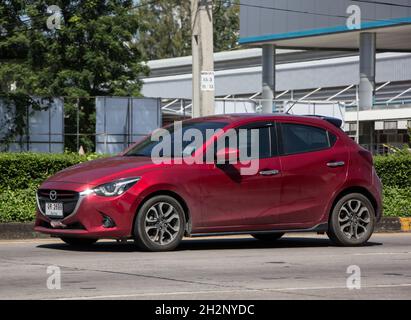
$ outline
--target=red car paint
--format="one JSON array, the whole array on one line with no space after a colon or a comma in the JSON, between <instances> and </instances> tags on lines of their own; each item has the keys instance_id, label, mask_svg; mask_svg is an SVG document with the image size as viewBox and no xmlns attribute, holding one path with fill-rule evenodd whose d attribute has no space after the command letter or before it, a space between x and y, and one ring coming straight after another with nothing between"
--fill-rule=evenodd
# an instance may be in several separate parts
<instances>
[{"instance_id":1,"label":"red car paint","mask_svg":"<svg viewBox=\"0 0 411 320\"><path fill-rule=\"evenodd\" d=\"M247 114L249 115L226 115L192 119L187 121L205 122L209 121L226 123L224 130L254 123L271 122L278 126L282 123L292 123L322 128L335 136L336 140L332 147L323 150L287 155L281 153L270 158L252 160L259 162L259 170L278 170L280 174L269 176L258 174L246 176L238 176L237 171L242 164L234 164L231 173L223 170L217 164L154 164L149 157L131 157L122 155L86 162L66 169L49 178L39 187L38 195L47 197L51 189L64 196L64 191L79 192L122 178L141 177L139 181L124 193L119 196L107 197L92 194L72 203L77 205L75 212L57 221L44 215L38 207L35 231L62 237L112 238L116 239L132 237L134 220L137 212L142 203L155 194L170 194L183 203L189 221L186 233L193 236L214 233L238 233L269 230L303 231L316 230L322 226L326 228L330 211L337 197L348 190L359 190L368 196L376 209L377 221L381 216L381 183L375 172L368 152L351 140L343 131L327 121L314 117ZM103 216L109 216L115 223L114 227L107 228L102 225ZM345 165L340 167L328 167L327 162L344 161ZM203 150L207 150L210 140L204 143Z\"/></svg>"}]
</instances>

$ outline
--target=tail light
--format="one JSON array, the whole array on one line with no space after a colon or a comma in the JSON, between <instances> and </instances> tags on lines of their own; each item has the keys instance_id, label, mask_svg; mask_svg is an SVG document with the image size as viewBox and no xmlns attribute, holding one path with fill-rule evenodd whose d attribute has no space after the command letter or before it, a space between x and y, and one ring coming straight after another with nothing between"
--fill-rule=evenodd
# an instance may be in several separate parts
<instances>
[{"instance_id":1,"label":"tail light","mask_svg":"<svg viewBox=\"0 0 411 320\"><path fill-rule=\"evenodd\" d=\"M367 150L363 149L359 151L359 155L363 157L372 167L373 165L373 158L372 154Z\"/></svg>"}]
</instances>

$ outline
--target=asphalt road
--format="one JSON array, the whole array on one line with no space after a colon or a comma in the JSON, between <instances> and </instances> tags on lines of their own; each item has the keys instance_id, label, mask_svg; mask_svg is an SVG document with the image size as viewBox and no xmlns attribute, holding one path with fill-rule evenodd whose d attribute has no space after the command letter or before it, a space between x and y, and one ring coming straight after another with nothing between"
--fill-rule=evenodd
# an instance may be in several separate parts
<instances>
[{"instance_id":1,"label":"asphalt road","mask_svg":"<svg viewBox=\"0 0 411 320\"><path fill-rule=\"evenodd\" d=\"M17 241L0 241L0 299L411 299L411 234L378 234L373 236L368 246L356 248L333 247L325 236L290 234L273 244L262 243L249 237L186 239L177 251L161 253L138 252L131 243L124 244L107 241L102 241L93 246L75 250L56 239ZM359 266L361 273L361 289L347 289L347 268L352 265ZM61 289L47 289L48 266L59 266L61 271Z\"/></svg>"}]
</instances>

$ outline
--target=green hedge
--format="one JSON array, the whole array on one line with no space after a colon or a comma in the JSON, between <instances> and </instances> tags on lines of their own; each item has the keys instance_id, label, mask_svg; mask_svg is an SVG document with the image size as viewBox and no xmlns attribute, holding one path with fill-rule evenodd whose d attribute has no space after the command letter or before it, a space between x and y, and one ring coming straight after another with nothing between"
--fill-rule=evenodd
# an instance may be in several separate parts
<instances>
[{"instance_id":1,"label":"green hedge","mask_svg":"<svg viewBox=\"0 0 411 320\"><path fill-rule=\"evenodd\" d=\"M384 208L383 212L384 216L394 216L407 217L411 217L411 187L405 188L392 187L388 186L384 186L383 199L383 208Z\"/></svg>"},{"instance_id":2,"label":"green hedge","mask_svg":"<svg viewBox=\"0 0 411 320\"><path fill-rule=\"evenodd\" d=\"M400 155L378 156L374 157L374 164L378 175L382 181L384 186L389 186L403 188L411 187L411 154L407 155Z\"/></svg>"},{"instance_id":3,"label":"green hedge","mask_svg":"<svg viewBox=\"0 0 411 320\"><path fill-rule=\"evenodd\" d=\"M49 176L63 169L73 165L100 157L100 155L92 154L85 156L80 156L74 153L56 154L18 153L0 153L0 222L19 222L32 221L34 217L36 204L35 197L35 192L39 184Z\"/></svg>"},{"instance_id":4,"label":"green hedge","mask_svg":"<svg viewBox=\"0 0 411 320\"><path fill-rule=\"evenodd\" d=\"M36 187L30 187L32 188L12 190L10 189L2 190L0 193L0 222L22 222L31 221L34 219L36 203L35 197Z\"/></svg>"},{"instance_id":5,"label":"green hedge","mask_svg":"<svg viewBox=\"0 0 411 320\"><path fill-rule=\"evenodd\" d=\"M38 185L49 176L69 166L100 157L99 155L93 154L85 156L80 156L76 154L46 154L24 153L0 153L0 222L25 221L29 221L33 219L35 210L35 191ZM402 155L378 156L374 158L375 167L384 185L384 215L389 216L411 216L411 154L409 155Z\"/></svg>"},{"instance_id":6,"label":"green hedge","mask_svg":"<svg viewBox=\"0 0 411 320\"><path fill-rule=\"evenodd\" d=\"M25 189L37 186L49 176L63 169L76 164L99 157L98 155L94 154L83 156L71 153L61 154L47 154L25 153L0 153L0 191L8 188L19 189Z\"/></svg>"}]
</instances>

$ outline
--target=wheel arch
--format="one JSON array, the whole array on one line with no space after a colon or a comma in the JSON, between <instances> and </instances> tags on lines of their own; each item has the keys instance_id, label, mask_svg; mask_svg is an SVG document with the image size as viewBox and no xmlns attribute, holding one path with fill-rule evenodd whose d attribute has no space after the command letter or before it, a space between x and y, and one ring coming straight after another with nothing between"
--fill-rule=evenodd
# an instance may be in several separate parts
<instances>
[{"instance_id":1,"label":"wheel arch","mask_svg":"<svg viewBox=\"0 0 411 320\"><path fill-rule=\"evenodd\" d=\"M364 195L371 203L374 209L374 210L375 215L378 221L379 217L379 212L380 212L377 201L370 191L366 188L361 186L351 186L346 188L339 192L337 196L335 197L328 213L328 223L331 216L332 211L333 211L335 206L339 200L343 197L348 194L354 193L358 193Z\"/></svg>"},{"instance_id":2,"label":"wheel arch","mask_svg":"<svg viewBox=\"0 0 411 320\"><path fill-rule=\"evenodd\" d=\"M135 221L137 217L138 213L140 209L144 204L146 202L150 199L156 196L162 195L169 196L173 198L179 202L182 207L184 212L185 224L185 236L189 236L191 233L191 216L189 208L186 202L181 195L173 191L164 189L165 190L159 190L151 192L142 199L137 207L134 217L133 221L132 230L132 234L134 233Z\"/></svg>"}]
</instances>

